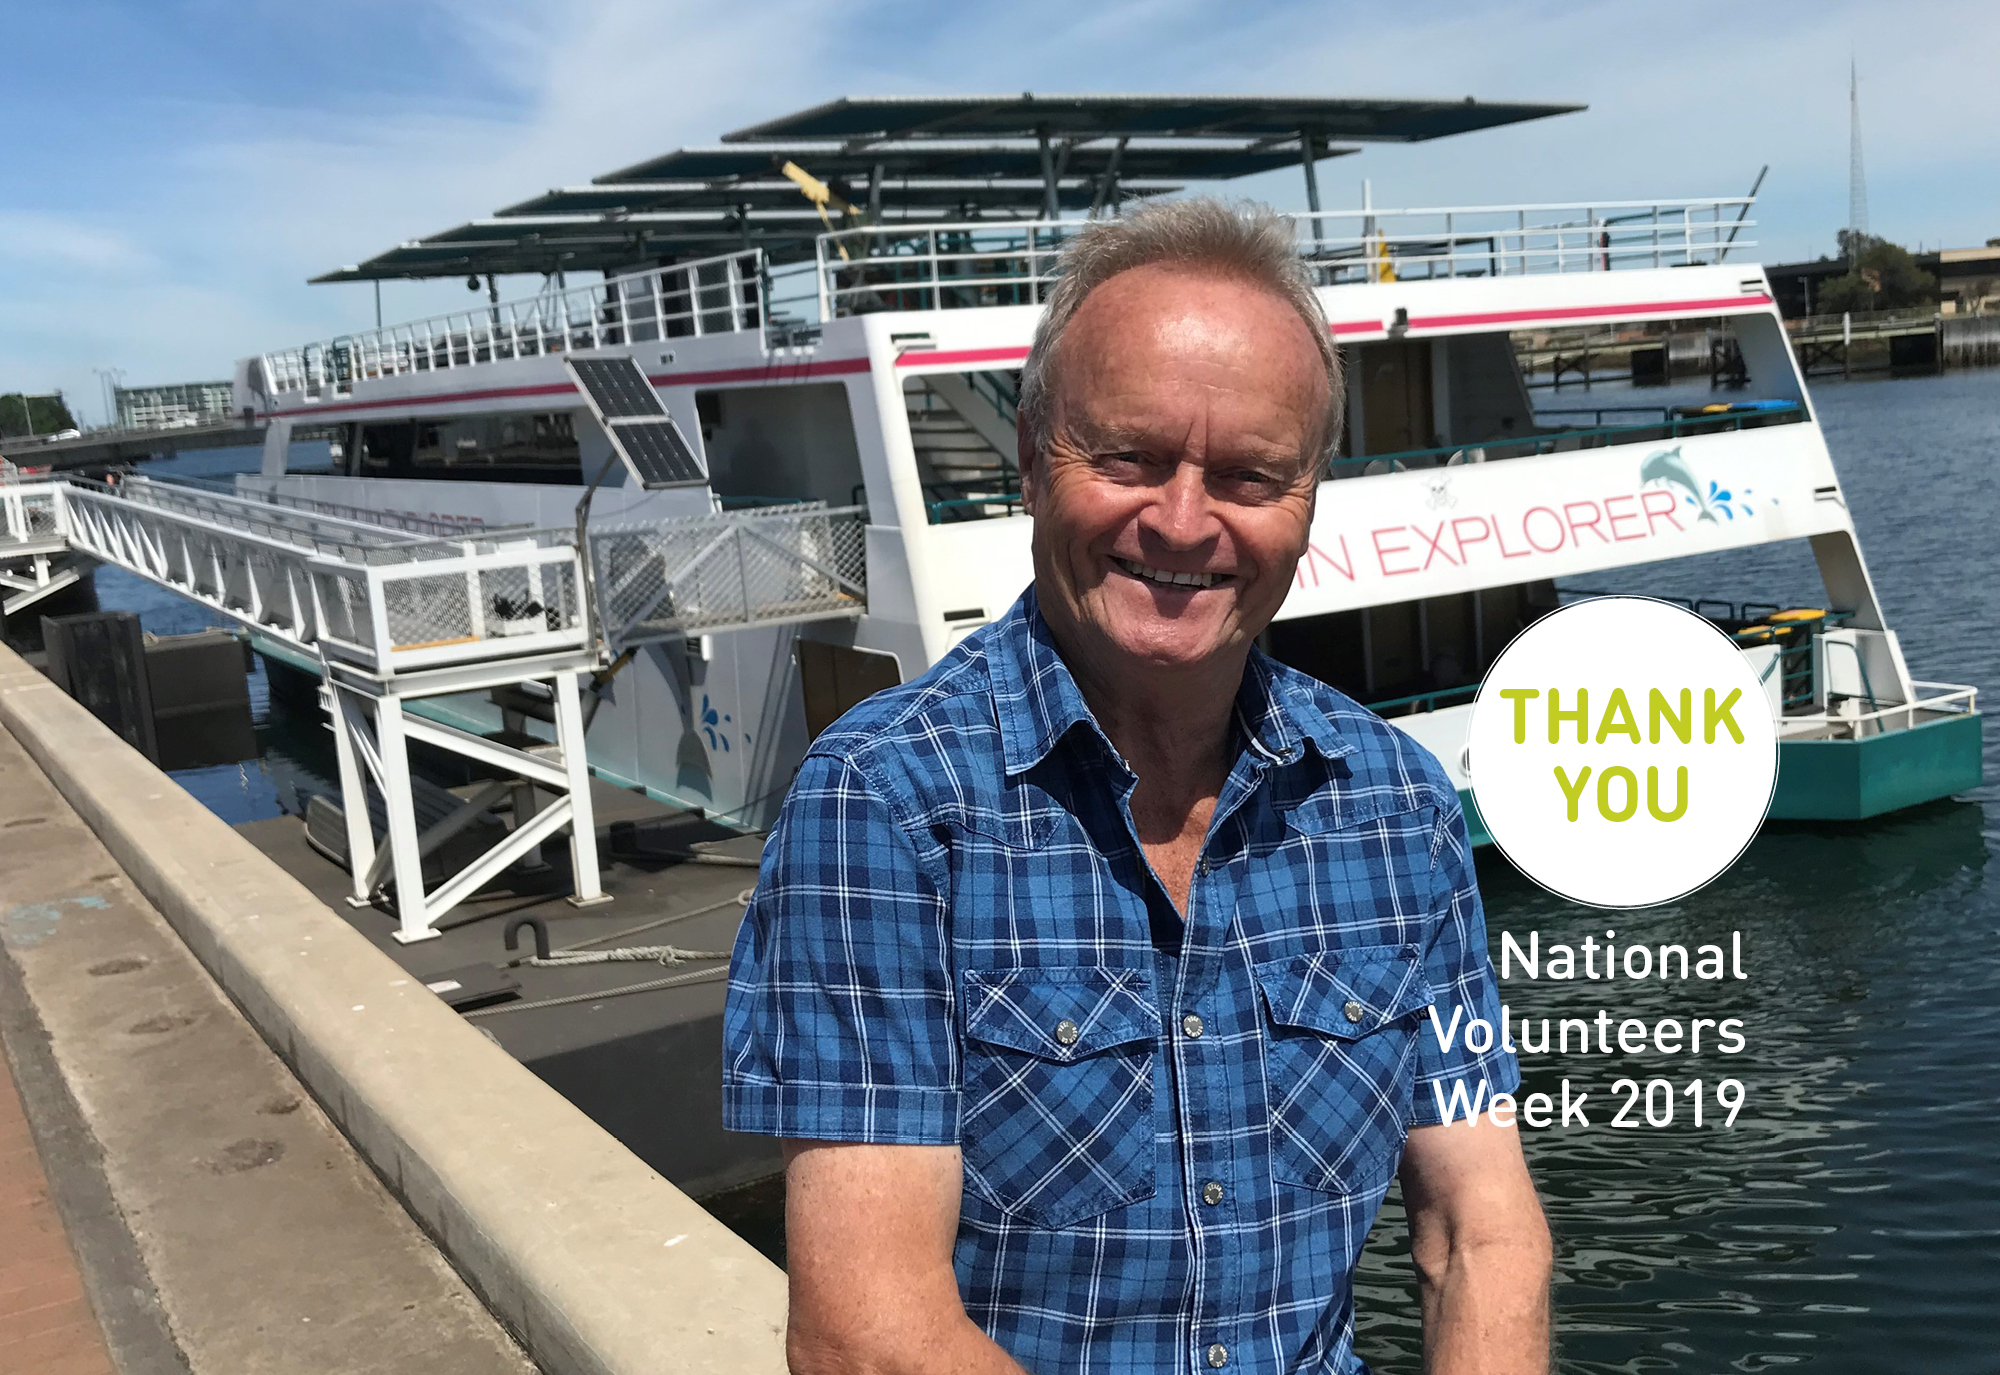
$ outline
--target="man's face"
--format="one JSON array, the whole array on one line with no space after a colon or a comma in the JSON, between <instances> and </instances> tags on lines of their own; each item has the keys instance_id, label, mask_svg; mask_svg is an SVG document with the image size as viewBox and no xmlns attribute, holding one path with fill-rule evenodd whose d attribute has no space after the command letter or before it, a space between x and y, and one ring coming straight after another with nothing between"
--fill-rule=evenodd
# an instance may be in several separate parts
<instances>
[{"instance_id":1,"label":"man's face","mask_svg":"<svg viewBox=\"0 0 2000 1375\"><path fill-rule=\"evenodd\" d=\"M1089 294L1066 330L1052 383L1053 433L1046 452L1035 455L1023 436L1023 502L1035 518L1034 551L1039 603L1061 642L1107 671L1192 668L1243 652L1279 609L1305 545L1317 483L1317 442L1327 402L1325 379L1308 325L1284 301L1264 290L1227 278L1152 265L1118 274Z\"/></svg>"}]
</instances>

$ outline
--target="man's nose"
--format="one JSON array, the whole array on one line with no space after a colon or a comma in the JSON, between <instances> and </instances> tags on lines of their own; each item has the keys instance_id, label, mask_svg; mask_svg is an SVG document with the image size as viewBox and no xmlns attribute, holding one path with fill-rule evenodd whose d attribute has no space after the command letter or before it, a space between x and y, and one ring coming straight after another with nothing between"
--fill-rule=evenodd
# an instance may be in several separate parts
<instances>
[{"instance_id":1,"label":"man's nose","mask_svg":"<svg viewBox=\"0 0 2000 1375\"><path fill-rule=\"evenodd\" d=\"M1217 526L1202 466L1197 463L1184 462L1177 465L1167 479L1156 491L1155 498L1141 518L1142 531L1158 539L1169 549L1190 549L1215 537Z\"/></svg>"}]
</instances>

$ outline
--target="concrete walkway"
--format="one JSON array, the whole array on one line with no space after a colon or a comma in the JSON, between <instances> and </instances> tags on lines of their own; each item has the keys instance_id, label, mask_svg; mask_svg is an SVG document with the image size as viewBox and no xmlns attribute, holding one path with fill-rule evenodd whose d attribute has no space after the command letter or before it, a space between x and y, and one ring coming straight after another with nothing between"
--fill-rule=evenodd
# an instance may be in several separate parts
<instances>
[{"instance_id":1,"label":"concrete walkway","mask_svg":"<svg viewBox=\"0 0 2000 1375\"><path fill-rule=\"evenodd\" d=\"M0 1255L0 1369L40 1375L112 1375L112 1367L58 1212L51 1200L39 1156L4 1056L0 1056L0 1236L6 1244Z\"/></svg>"},{"instance_id":2,"label":"concrete walkway","mask_svg":"<svg viewBox=\"0 0 2000 1375\"><path fill-rule=\"evenodd\" d=\"M20 1150L0 1106L0 1235L12 1260L17 1236L42 1239L38 1275L74 1343L91 1331L61 1269L62 1233L27 1181L44 1171L75 1248L82 1285L119 1370L348 1375L419 1371L429 1375L529 1375L533 1366L151 906L8 732L0 733L0 1025L43 1151ZM51 1339L45 1348L0 1346L0 1369L25 1374L88 1369L86 1349Z\"/></svg>"}]
</instances>

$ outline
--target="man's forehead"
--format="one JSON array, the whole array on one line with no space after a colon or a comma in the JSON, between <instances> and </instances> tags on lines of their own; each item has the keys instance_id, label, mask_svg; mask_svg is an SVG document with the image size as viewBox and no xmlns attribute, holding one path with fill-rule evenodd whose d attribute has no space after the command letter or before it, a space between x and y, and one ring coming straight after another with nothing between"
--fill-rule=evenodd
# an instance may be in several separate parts
<instances>
[{"instance_id":1,"label":"man's forehead","mask_svg":"<svg viewBox=\"0 0 2000 1375\"><path fill-rule=\"evenodd\" d=\"M1068 334L1088 337L1101 329L1141 330L1166 342L1200 343L1245 331L1276 348L1290 347L1302 340L1312 349L1309 329L1292 303L1273 287L1220 269L1153 264L1118 273L1089 292L1072 319Z\"/></svg>"},{"instance_id":2,"label":"man's forehead","mask_svg":"<svg viewBox=\"0 0 2000 1375\"><path fill-rule=\"evenodd\" d=\"M1219 380L1253 370L1264 388L1319 393L1327 387L1322 354L1307 322L1292 305L1268 286L1216 273L1170 270L1155 265L1119 274L1090 292L1060 341L1055 391L1063 391L1065 382L1130 385L1145 391L1162 363L1198 373L1212 368Z\"/></svg>"}]
</instances>

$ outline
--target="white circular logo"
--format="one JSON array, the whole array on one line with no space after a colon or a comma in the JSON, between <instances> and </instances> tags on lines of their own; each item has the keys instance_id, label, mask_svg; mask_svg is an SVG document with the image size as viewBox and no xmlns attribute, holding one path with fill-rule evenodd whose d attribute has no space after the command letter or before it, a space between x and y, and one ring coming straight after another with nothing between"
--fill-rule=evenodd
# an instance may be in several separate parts
<instances>
[{"instance_id":1,"label":"white circular logo","mask_svg":"<svg viewBox=\"0 0 2000 1375\"><path fill-rule=\"evenodd\" d=\"M1753 838L1769 807L1779 763L1775 719L1783 659L1766 655L1762 670L1717 626L1688 610L1650 598L1619 596L1573 602L1537 621L1508 645L1487 675L1475 700L1470 727L1470 773L1475 801L1494 843L1523 873L1562 897L1598 907L1633 908L1665 902L1695 891L1726 870Z\"/></svg>"}]
</instances>

